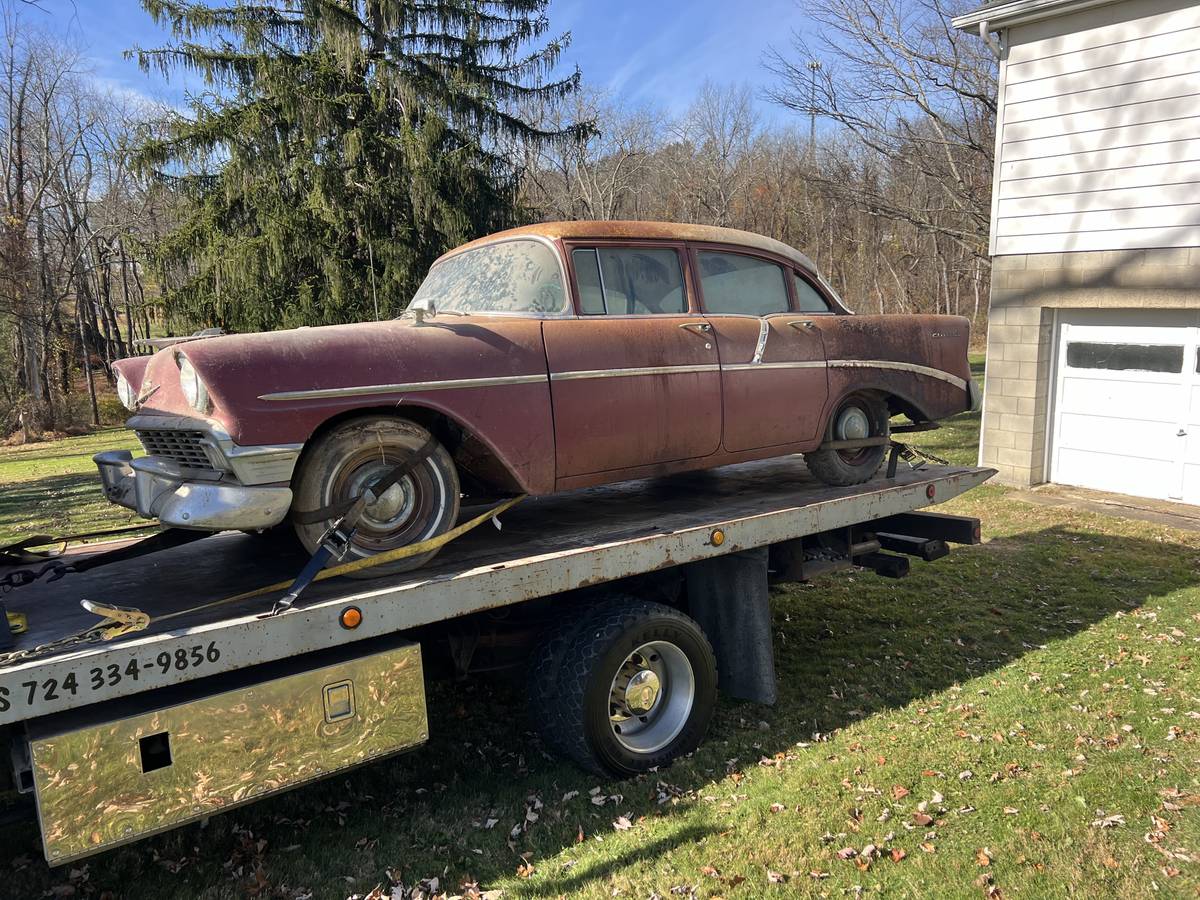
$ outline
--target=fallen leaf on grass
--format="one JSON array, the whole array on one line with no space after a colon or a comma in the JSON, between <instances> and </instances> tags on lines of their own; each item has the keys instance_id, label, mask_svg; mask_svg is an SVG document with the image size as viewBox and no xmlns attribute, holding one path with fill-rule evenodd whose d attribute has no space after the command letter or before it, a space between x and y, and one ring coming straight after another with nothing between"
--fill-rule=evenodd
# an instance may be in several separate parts
<instances>
[{"instance_id":1,"label":"fallen leaf on grass","mask_svg":"<svg viewBox=\"0 0 1200 900\"><path fill-rule=\"evenodd\" d=\"M777 802L771 804L770 809L771 813L778 813L782 812L787 808L782 804Z\"/></svg>"},{"instance_id":2,"label":"fallen leaf on grass","mask_svg":"<svg viewBox=\"0 0 1200 900\"><path fill-rule=\"evenodd\" d=\"M919 846L922 851L928 853L932 853L936 852L936 847L932 843L928 842L922 842Z\"/></svg>"},{"instance_id":3,"label":"fallen leaf on grass","mask_svg":"<svg viewBox=\"0 0 1200 900\"><path fill-rule=\"evenodd\" d=\"M769 883L776 884L785 883L788 879L785 874L773 871L768 869L767 872L767 879Z\"/></svg>"},{"instance_id":4,"label":"fallen leaf on grass","mask_svg":"<svg viewBox=\"0 0 1200 900\"><path fill-rule=\"evenodd\" d=\"M977 851L975 858L978 865L983 867L990 866L992 859L992 855L989 849L985 847Z\"/></svg>"},{"instance_id":5,"label":"fallen leaf on grass","mask_svg":"<svg viewBox=\"0 0 1200 900\"><path fill-rule=\"evenodd\" d=\"M857 849L852 847L845 847L838 851L837 852L837 858L845 860L854 858L858 853Z\"/></svg>"},{"instance_id":6,"label":"fallen leaf on grass","mask_svg":"<svg viewBox=\"0 0 1200 900\"><path fill-rule=\"evenodd\" d=\"M1109 828L1120 826L1125 824L1125 818L1123 814L1114 814L1095 819L1091 823L1092 827Z\"/></svg>"},{"instance_id":7,"label":"fallen leaf on grass","mask_svg":"<svg viewBox=\"0 0 1200 900\"><path fill-rule=\"evenodd\" d=\"M906 787L897 784L892 786L892 795L895 800L899 800L909 795L910 791Z\"/></svg>"},{"instance_id":8,"label":"fallen leaf on grass","mask_svg":"<svg viewBox=\"0 0 1200 900\"><path fill-rule=\"evenodd\" d=\"M933 817L923 812L913 813L913 822L920 826L927 826L933 823Z\"/></svg>"},{"instance_id":9,"label":"fallen leaf on grass","mask_svg":"<svg viewBox=\"0 0 1200 900\"><path fill-rule=\"evenodd\" d=\"M900 848L893 848L890 852L891 859L895 862L899 862L906 858L907 854L906 851Z\"/></svg>"},{"instance_id":10,"label":"fallen leaf on grass","mask_svg":"<svg viewBox=\"0 0 1200 900\"><path fill-rule=\"evenodd\" d=\"M614 830L621 831L628 830L633 826L627 816L621 815L612 823Z\"/></svg>"}]
</instances>

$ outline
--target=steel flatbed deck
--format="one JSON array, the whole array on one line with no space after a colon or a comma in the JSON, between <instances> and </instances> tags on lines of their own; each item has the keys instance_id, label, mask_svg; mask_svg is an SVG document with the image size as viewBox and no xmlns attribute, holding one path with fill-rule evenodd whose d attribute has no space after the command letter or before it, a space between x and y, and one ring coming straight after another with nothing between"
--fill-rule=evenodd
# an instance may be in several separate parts
<instances>
[{"instance_id":1,"label":"steel flatbed deck","mask_svg":"<svg viewBox=\"0 0 1200 900\"><path fill-rule=\"evenodd\" d=\"M293 612L266 618L272 596L157 623L155 618L291 577L305 561L300 552L269 538L227 533L52 583L23 587L5 597L9 610L28 614L29 631L19 637L18 649L45 644L97 623L79 604L82 599L134 607L152 616L150 628L117 640L48 654L0 669L0 724L10 724L409 629L488 609L909 512L943 502L986 481L995 470L971 467L931 466L848 488L826 487L811 476L797 456L660 479L650 479L526 500L503 515L501 531L486 525L451 544L430 565L412 573L373 580L333 579L313 585ZM351 631L340 626L339 615L350 604L362 610L362 625ZM718 546L711 537L718 528L725 536Z\"/></svg>"}]
</instances>

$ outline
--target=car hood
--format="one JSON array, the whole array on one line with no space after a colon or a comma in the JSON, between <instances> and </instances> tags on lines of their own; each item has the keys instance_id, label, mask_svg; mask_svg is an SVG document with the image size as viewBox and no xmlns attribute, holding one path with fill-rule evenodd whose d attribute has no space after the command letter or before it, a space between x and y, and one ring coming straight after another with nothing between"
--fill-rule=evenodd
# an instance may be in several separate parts
<instances>
[{"instance_id":1,"label":"car hood","mask_svg":"<svg viewBox=\"0 0 1200 900\"><path fill-rule=\"evenodd\" d=\"M329 404L330 398L319 393L358 389L356 405L369 405L371 385L389 388L378 393L396 401L399 386L457 379L545 374L546 368L538 321L513 317L443 317L418 325L408 319L207 338L171 346L154 354L146 365L138 394L144 399L137 415L202 416L185 400L179 383L178 356L187 356L208 390L213 405L206 417L219 424L237 440L251 422L256 425L290 408Z\"/></svg>"}]
</instances>

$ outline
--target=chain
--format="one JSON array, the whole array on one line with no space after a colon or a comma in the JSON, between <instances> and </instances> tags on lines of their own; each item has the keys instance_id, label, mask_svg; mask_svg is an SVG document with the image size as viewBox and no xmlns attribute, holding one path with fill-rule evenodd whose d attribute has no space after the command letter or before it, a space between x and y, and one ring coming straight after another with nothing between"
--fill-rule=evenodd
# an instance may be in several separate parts
<instances>
[{"instance_id":1,"label":"chain","mask_svg":"<svg viewBox=\"0 0 1200 900\"><path fill-rule=\"evenodd\" d=\"M88 645L98 643L103 640L103 633L101 628L90 628L44 644L0 654L0 667L6 667L51 652L65 649L79 645Z\"/></svg>"},{"instance_id":2,"label":"chain","mask_svg":"<svg viewBox=\"0 0 1200 900\"><path fill-rule=\"evenodd\" d=\"M947 460L926 451L917 448L910 445L904 444L900 453L901 458L912 465L914 460L925 461L947 466L952 464Z\"/></svg>"}]
</instances>

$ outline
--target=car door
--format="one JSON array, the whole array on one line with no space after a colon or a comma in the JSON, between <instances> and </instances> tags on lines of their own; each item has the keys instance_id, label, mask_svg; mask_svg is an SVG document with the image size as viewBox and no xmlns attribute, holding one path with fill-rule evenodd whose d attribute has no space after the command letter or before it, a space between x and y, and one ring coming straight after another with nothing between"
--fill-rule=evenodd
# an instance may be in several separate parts
<instances>
[{"instance_id":1,"label":"car door","mask_svg":"<svg viewBox=\"0 0 1200 900\"><path fill-rule=\"evenodd\" d=\"M692 251L704 315L713 328L721 362L724 449L734 452L811 441L817 437L828 393L824 353L820 330L814 323L815 316L829 313L828 305L818 306L808 294L798 294L791 282L802 277L770 257L711 246L698 246Z\"/></svg>"},{"instance_id":2,"label":"car door","mask_svg":"<svg viewBox=\"0 0 1200 900\"><path fill-rule=\"evenodd\" d=\"M567 246L577 317L545 320L543 332L550 378L558 479L624 469L657 466L710 455L719 448L721 435L719 359L708 324L690 308L681 244L607 244L594 242Z\"/></svg>"}]
</instances>

